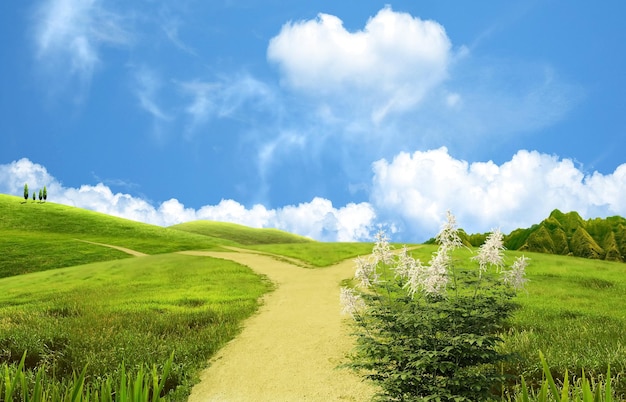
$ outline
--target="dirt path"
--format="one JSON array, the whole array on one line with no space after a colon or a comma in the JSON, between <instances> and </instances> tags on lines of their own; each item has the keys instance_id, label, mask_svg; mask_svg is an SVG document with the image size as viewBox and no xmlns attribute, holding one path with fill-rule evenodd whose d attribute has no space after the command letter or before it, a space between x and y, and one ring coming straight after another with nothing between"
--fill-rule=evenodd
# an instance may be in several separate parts
<instances>
[{"instance_id":1,"label":"dirt path","mask_svg":"<svg viewBox=\"0 0 626 402\"><path fill-rule=\"evenodd\" d=\"M107 244L100 243L84 240L79 239L75 239L75 240L91 244L117 249L118 250L134 256L139 257L147 256L149 254L147 254L137 251L123 247Z\"/></svg>"},{"instance_id":2,"label":"dirt path","mask_svg":"<svg viewBox=\"0 0 626 402\"><path fill-rule=\"evenodd\" d=\"M222 349L201 376L201 382L193 388L189 402L226 401L230 402L295 401L365 401L371 398L373 389L348 370L337 368L353 345L353 338L349 336L350 327L345 322L347 318L340 315L339 294L339 282L354 275L354 266L351 260L323 269L306 269L263 255L244 252L183 252L184 254L203 255L232 260L248 266L257 272L266 275L277 285L277 289L266 296L259 312L246 321L242 333Z\"/></svg>"}]
</instances>

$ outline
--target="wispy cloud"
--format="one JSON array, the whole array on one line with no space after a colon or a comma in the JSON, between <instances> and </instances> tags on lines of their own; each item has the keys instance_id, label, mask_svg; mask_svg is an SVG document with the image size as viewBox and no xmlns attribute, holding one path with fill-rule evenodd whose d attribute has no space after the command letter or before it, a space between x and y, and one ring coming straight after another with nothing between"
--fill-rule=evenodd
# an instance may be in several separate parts
<instances>
[{"instance_id":1,"label":"wispy cloud","mask_svg":"<svg viewBox=\"0 0 626 402\"><path fill-rule=\"evenodd\" d=\"M156 120L161 121L168 121L173 118L170 114L165 112L159 104L159 94L163 85L163 82L156 72L149 68L145 67L140 67L134 72L135 84L135 93L139 102L139 106Z\"/></svg>"},{"instance_id":2,"label":"wispy cloud","mask_svg":"<svg viewBox=\"0 0 626 402\"><path fill-rule=\"evenodd\" d=\"M226 75L214 80L197 80L176 82L186 99L187 105L184 109L185 113L191 118L191 129L215 118L231 118L241 120L246 120L248 111L255 114L265 111L269 111L277 104L275 91L267 84L245 73Z\"/></svg>"},{"instance_id":3,"label":"wispy cloud","mask_svg":"<svg viewBox=\"0 0 626 402\"><path fill-rule=\"evenodd\" d=\"M161 24L161 28L169 40L173 44L179 49L186 53L193 56L197 56L197 52L189 45L182 40L179 35L179 30L181 23L180 19L174 18L170 18Z\"/></svg>"},{"instance_id":4,"label":"wispy cloud","mask_svg":"<svg viewBox=\"0 0 626 402\"><path fill-rule=\"evenodd\" d=\"M34 14L34 31L35 53L39 66L52 74L64 76L64 80L75 78L79 79L83 87L88 86L96 69L101 64L100 50L101 46L123 46L132 43L132 35L124 26L124 18L120 15L103 7L99 0L44 0L39 4Z\"/></svg>"}]
</instances>

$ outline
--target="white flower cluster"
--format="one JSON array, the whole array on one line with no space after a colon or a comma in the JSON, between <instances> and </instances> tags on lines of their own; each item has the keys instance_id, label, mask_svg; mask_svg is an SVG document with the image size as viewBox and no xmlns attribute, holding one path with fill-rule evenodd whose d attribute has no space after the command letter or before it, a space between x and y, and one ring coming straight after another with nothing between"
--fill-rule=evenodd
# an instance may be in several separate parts
<instances>
[{"instance_id":1,"label":"white flower cluster","mask_svg":"<svg viewBox=\"0 0 626 402\"><path fill-rule=\"evenodd\" d=\"M342 314L348 314L353 317L365 308L365 303L361 297L356 294L354 290L346 287L342 287L340 291L340 301L342 308Z\"/></svg>"},{"instance_id":2,"label":"white flower cluster","mask_svg":"<svg viewBox=\"0 0 626 402\"><path fill-rule=\"evenodd\" d=\"M358 257L355 261L356 267L355 278L361 288L366 289L382 283L381 275L378 271L378 267L381 263L391 268L397 278L401 278L404 282L403 287L411 298L417 293L429 295L445 295L450 276L452 261L451 253L454 249L461 248L463 244L459 236L455 217L448 211L446 220L436 238L439 244L439 248L433 255L427 266L409 255L409 249L405 246L396 256L392 251L389 240L381 230L376 235L376 241L372 255L368 258ZM525 270L529 259L523 256L518 258L509 270L504 270L504 256L503 235L499 229L494 229L480 248L477 255L471 258L479 263L479 275L483 274L489 266L494 266L498 272L502 272L503 282L517 290L522 288L527 281L525 277ZM344 312L353 315L357 311L365 306L364 302L353 290L346 288L341 288L341 299Z\"/></svg>"},{"instance_id":3,"label":"white flower cluster","mask_svg":"<svg viewBox=\"0 0 626 402\"><path fill-rule=\"evenodd\" d=\"M377 270L377 264L374 260L365 258L359 256L355 261L356 266L355 277L359 284L359 286L365 289L369 288L380 283L380 275Z\"/></svg>"},{"instance_id":4,"label":"white flower cluster","mask_svg":"<svg viewBox=\"0 0 626 402\"><path fill-rule=\"evenodd\" d=\"M418 260L413 260L413 263L403 265L410 265L410 269L404 269L396 273L405 278L406 282L404 287L412 298L417 292L422 291L426 294L435 295L440 295L445 293L449 279L449 267L451 263L451 251L462 246L462 242L458 235L458 231L455 217L448 211L446 220L436 238L440 245L438 249L430 260L429 265L425 266ZM407 260L412 257L406 255L401 258Z\"/></svg>"},{"instance_id":5,"label":"white flower cluster","mask_svg":"<svg viewBox=\"0 0 626 402\"><path fill-rule=\"evenodd\" d=\"M511 267L511 269L503 272L503 281L508 285L512 287L517 290L522 289L527 281L528 281L525 277L525 268L527 267L529 259L522 255L522 256L517 258Z\"/></svg>"},{"instance_id":6,"label":"white flower cluster","mask_svg":"<svg viewBox=\"0 0 626 402\"><path fill-rule=\"evenodd\" d=\"M498 271L504 266L504 252L505 248L503 245L503 235L499 229L494 229L486 239L483 245L480 246L478 255L477 255L471 259L479 262L479 275L482 275L487 269L489 265L495 266Z\"/></svg>"}]
</instances>

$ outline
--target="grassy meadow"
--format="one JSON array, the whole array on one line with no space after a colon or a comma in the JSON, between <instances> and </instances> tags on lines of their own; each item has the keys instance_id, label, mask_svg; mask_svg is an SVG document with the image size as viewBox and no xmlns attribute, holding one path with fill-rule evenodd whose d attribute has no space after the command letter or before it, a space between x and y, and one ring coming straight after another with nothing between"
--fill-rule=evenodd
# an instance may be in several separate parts
<instances>
[{"instance_id":1,"label":"grassy meadow","mask_svg":"<svg viewBox=\"0 0 626 402\"><path fill-rule=\"evenodd\" d=\"M166 254L104 262L15 276L0 280L0 361L17 364L26 350L25 367L30 370L43 366L58 379L68 378L85 367L87 379L98 379L119 371L123 361L129 371L136 371L143 366L162 365L174 353L174 361L165 392L176 390L173 399L184 400L191 386L196 380L195 375L219 348L238 333L241 321L256 310L260 296L271 289L271 284L253 273L246 267L224 260L175 254Z\"/></svg>"},{"instance_id":2,"label":"grassy meadow","mask_svg":"<svg viewBox=\"0 0 626 402\"><path fill-rule=\"evenodd\" d=\"M620 381L619 390L626 393L626 264L564 256L557 256L535 253L526 253L531 259L527 272L529 280L525 291L518 294L517 301L521 307L516 313L509 332L505 336L505 346L507 350L519 354L525 362L536 360L538 349L543 352L555 375L562 375L566 369L571 373L581 374L582 369L597 376L607 372L608 366ZM521 362L513 371L523 371L528 377L536 380L541 377L541 368L538 363L534 366ZM510 252L511 257L522 253Z\"/></svg>"},{"instance_id":3,"label":"grassy meadow","mask_svg":"<svg viewBox=\"0 0 626 402\"><path fill-rule=\"evenodd\" d=\"M219 348L239 332L242 321L256 310L261 296L272 289L272 284L246 267L223 260L174 253L183 250L223 250L225 246L246 248L302 261L301 265L321 269L345 259L371 253L372 243L322 243L276 230L253 229L231 224L200 222L163 228L51 203L38 203L0 194L0 373L7 364L16 367L25 353L24 366L31 373L42 369L48 381L66 381L85 368L85 382L95 384L119 375L123 367L131 374L154 365L160 370L173 353L173 363L163 391L172 400L185 400L201 369ZM503 370L517 378L523 374L529 384L536 384L543 378L539 353L541 349L557 378L568 371L577 375L583 370L597 378L605 373L610 365L615 387L623 395L626 391L626 264L536 253L524 253L530 260L527 288L516 297L519 306L504 337L503 349L519 356ZM145 257L132 257L120 251L78 240L115 245L151 254ZM433 245L418 245L411 252L426 263L437 248ZM461 249L455 255L455 265L474 266L471 250ZM506 252L509 263L521 253Z\"/></svg>"}]
</instances>

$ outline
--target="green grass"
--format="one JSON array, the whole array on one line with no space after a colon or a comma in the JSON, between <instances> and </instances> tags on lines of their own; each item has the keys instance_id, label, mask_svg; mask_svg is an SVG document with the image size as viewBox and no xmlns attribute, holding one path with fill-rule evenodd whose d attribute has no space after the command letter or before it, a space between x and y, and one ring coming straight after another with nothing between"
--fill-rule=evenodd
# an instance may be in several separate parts
<instances>
[{"instance_id":1,"label":"green grass","mask_svg":"<svg viewBox=\"0 0 626 402\"><path fill-rule=\"evenodd\" d=\"M332 243L312 242L314 243L294 244L279 244L251 246L247 248L297 259L302 261L306 264L316 267L326 267L332 265L349 258L354 258L360 255L366 255L371 253L372 249L372 244L368 243Z\"/></svg>"},{"instance_id":2,"label":"green grass","mask_svg":"<svg viewBox=\"0 0 626 402\"><path fill-rule=\"evenodd\" d=\"M193 223L174 228L163 228L51 203L23 203L23 199L0 194L0 277L12 276L0 280L0 362L18 363L24 350L28 350L25 363L29 369L45 365L56 376L66 376L87 366L89 378L117 373L122 361L135 365L162 364L174 350L173 376L167 389L179 388L178 395L184 395L193 380L194 374L221 345L237 333L241 320L256 310L258 297L272 287L246 268L226 261L167 253L192 249L218 249L223 245L243 247L297 259L307 266L322 267L372 252L372 243L320 243L278 231L211 222ZM525 253L530 259L527 288L515 298L521 307L514 315L502 348L520 356L520 360L505 367L510 374L523 375L529 383L540 383L542 370L537 358L539 350L543 351L557 379L567 371L578 376L583 370L596 378L606 373L609 365L617 380L616 389L623 393L626 384L626 264L536 253ZM116 245L155 255L133 259L118 250L82 242L77 239ZM420 245L412 253L426 264L437 247L433 245ZM458 250L455 263L460 266L473 266L470 250ZM521 253L506 252L509 263Z\"/></svg>"},{"instance_id":3,"label":"green grass","mask_svg":"<svg viewBox=\"0 0 626 402\"><path fill-rule=\"evenodd\" d=\"M503 350L517 355L521 359L507 368L510 374L523 375L530 384L537 384L541 381L543 370L538 361L539 351L543 352L556 379L562 380L566 371L580 378L583 368L587 374L597 378L605 374L609 366L618 380L616 386L622 395L626 391L626 265L622 263L529 252L506 251L506 260L509 264L522 254L530 258L527 274L528 282L525 290L519 292L515 300L520 306L510 322L510 328L504 336ZM469 260L473 254L467 248L455 251L455 265L462 267L475 267L476 263ZM423 245L411 253L426 264L436 249L435 245Z\"/></svg>"},{"instance_id":4,"label":"green grass","mask_svg":"<svg viewBox=\"0 0 626 402\"><path fill-rule=\"evenodd\" d=\"M57 402L159 402L167 399L166 386L173 360L173 354L159 371L155 365L146 369L141 367L134 373L129 374L122 363L116 375L107 375L95 381L86 381L86 368L72 377L59 380L50 375L47 371L45 366L41 366L34 370L25 369L25 363L26 353L18 364L0 364L0 401Z\"/></svg>"},{"instance_id":5,"label":"green grass","mask_svg":"<svg viewBox=\"0 0 626 402\"><path fill-rule=\"evenodd\" d=\"M85 210L52 203L26 202L18 197L0 194L0 273L0 277L108 260L126 258L128 254L102 246L77 241L77 239L121 246L149 254L155 254L194 249L214 249L222 245L234 245L232 241L145 224Z\"/></svg>"},{"instance_id":6,"label":"green grass","mask_svg":"<svg viewBox=\"0 0 626 402\"><path fill-rule=\"evenodd\" d=\"M519 354L525 362L536 358L539 350L543 352L555 373L562 376L565 371L580 375L583 368L588 373L595 376L605 374L610 364L612 372L621 375L621 381L626 381L626 311L626 264L563 256L555 256L533 253L526 253L532 259L527 270L530 281L525 292L516 297L522 308L514 316L513 327L505 337L505 350ZM523 372L528 380L538 380L541 376L541 368L535 365L514 368ZM621 392L626 391L626 383L618 384ZM510 256L520 255L511 251Z\"/></svg>"},{"instance_id":7,"label":"green grass","mask_svg":"<svg viewBox=\"0 0 626 402\"><path fill-rule=\"evenodd\" d=\"M26 350L25 366L30 370L45 365L48 372L59 378L65 378L86 367L88 379L98 379L116 373L123 361L129 370L166 362L173 351L174 362L166 390L175 392L173 399L184 400L198 372L218 349L237 334L242 320L256 310L259 296L271 289L269 282L251 272L249 268L224 260L175 254L161 255L103 262L0 279L0 361L17 363Z\"/></svg>"},{"instance_id":8,"label":"green grass","mask_svg":"<svg viewBox=\"0 0 626 402\"><path fill-rule=\"evenodd\" d=\"M275 229L258 229L230 223L207 221L195 221L172 226L169 228L209 236L217 237L235 242L241 247L291 258L302 261L304 265L308 265L316 267L325 267L339 262L349 258L354 258L360 255L371 254L372 244L368 243L325 243L314 241L308 238Z\"/></svg>"},{"instance_id":9,"label":"green grass","mask_svg":"<svg viewBox=\"0 0 626 402\"><path fill-rule=\"evenodd\" d=\"M169 227L172 229L228 240L244 245L270 244L283 243L306 243L313 242L313 240L276 229L270 229L266 228L262 229L254 228L231 223L200 220L171 226Z\"/></svg>"}]
</instances>

